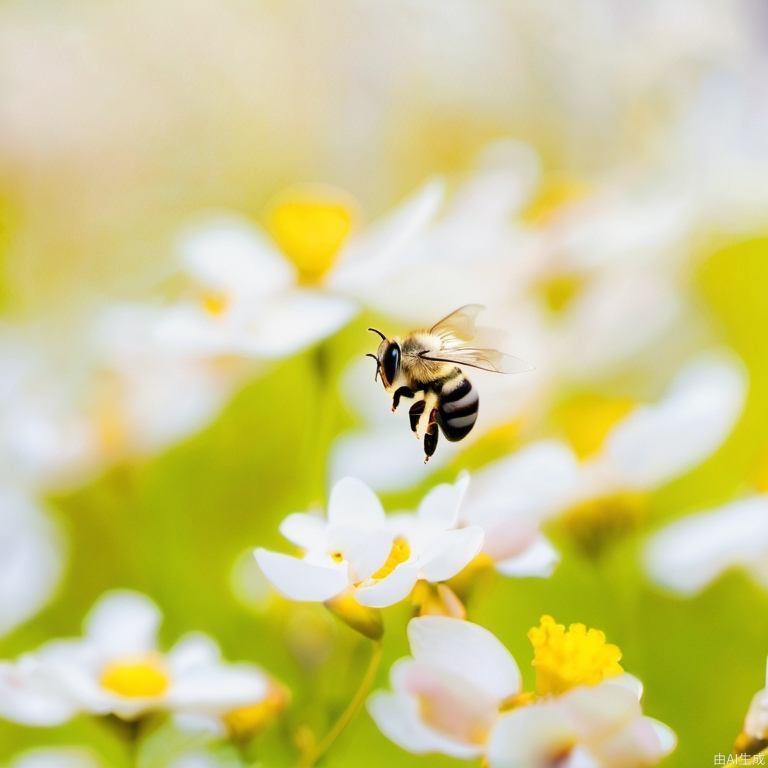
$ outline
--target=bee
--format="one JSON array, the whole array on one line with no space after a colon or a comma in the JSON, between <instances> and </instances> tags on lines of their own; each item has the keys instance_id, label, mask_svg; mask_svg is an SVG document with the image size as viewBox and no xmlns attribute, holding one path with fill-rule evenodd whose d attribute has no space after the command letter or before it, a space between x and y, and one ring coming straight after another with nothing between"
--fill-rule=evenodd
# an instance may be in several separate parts
<instances>
[{"instance_id":1,"label":"bee","mask_svg":"<svg viewBox=\"0 0 768 768\"><path fill-rule=\"evenodd\" d=\"M389 338L375 328L367 329L382 337L376 354L367 354L376 361L375 381L380 375L386 393L392 394L392 411L396 411L402 397L416 399L409 411L411 429L419 440L423 440L426 463L436 450L440 430L449 442L460 441L470 433L478 417L479 395L471 382L462 370L462 366L500 373L516 373L532 369L522 361L494 349L474 346L473 341L478 333L474 320L485 307L477 304L468 304L447 315L430 328L411 331L406 336Z\"/></svg>"}]
</instances>

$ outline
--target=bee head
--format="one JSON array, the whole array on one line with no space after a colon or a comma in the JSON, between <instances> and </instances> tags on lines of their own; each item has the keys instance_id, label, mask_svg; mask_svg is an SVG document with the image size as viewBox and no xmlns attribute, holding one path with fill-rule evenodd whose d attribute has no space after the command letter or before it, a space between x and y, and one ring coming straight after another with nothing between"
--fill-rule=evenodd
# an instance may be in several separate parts
<instances>
[{"instance_id":1,"label":"bee head","mask_svg":"<svg viewBox=\"0 0 768 768\"><path fill-rule=\"evenodd\" d=\"M390 340L379 331L371 328L367 329L379 335L381 339L376 355L370 354L366 355L376 360L377 366L375 380L380 373L384 388L389 388L393 383L396 377L400 367L401 353L400 346L396 341Z\"/></svg>"}]
</instances>

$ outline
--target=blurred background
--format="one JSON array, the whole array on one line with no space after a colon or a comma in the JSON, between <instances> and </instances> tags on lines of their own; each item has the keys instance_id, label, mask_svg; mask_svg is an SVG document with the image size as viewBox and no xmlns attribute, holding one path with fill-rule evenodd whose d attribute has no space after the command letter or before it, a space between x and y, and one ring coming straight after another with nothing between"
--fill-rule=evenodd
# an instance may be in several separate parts
<instances>
[{"instance_id":1,"label":"blurred background","mask_svg":"<svg viewBox=\"0 0 768 768\"><path fill-rule=\"evenodd\" d=\"M397 0L214 0L122 3L13 0L0 7L0 656L10 660L56 637L77 635L90 605L106 590L127 586L153 597L163 613L163 644L194 628L216 637L228 658L260 663L293 691L286 718L260 738L258 765L293 765L289 723L308 721L322 731L351 695L366 654L359 637L316 605L289 604L271 591L248 554L257 544L285 550L276 527L286 514L324 505L332 480L352 473L380 491L387 510L413 508L426 490L468 468L472 474L543 439L561 441L586 465L627 412L655 403L661 425L628 460L657 466L644 480L629 483L642 497L641 512L615 501L623 478L574 498L542 522L563 558L550 579L489 578L468 612L510 646L528 675L526 630L544 613L601 628L624 652L624 667L645 681L645 711L672 726L680 740L668 766L706 765L714 753L730 751L753 693L763 686L768 639L768 506L747 522L723 516L722 527L668 528L673 522L768 492L768 368L763 331L768 327L768 15L761 1L692 2ZM532 362L534 372L509 378L478 375L482 415L470 440L440 447L426 468L401 412L394 417L363 353L375 351L372 324L390 334L425 325L470 301L488 305L488 322L507 332L506 351ZM87 746L97 765L129 765L122 743L86 717L63 726L41 729L0 721L0 760L37 747ZM328 766L449 766L458 760L410 755L390 743L363 712L334 747ZM692 362L716 359L730 373L710 378L691 415L673 394ZM407 607L388 609L382 686L390 663L406 653ZM240 765L233 752L211 746L211 765ZM701 450L667 457L681 432ZM578 518L575 506L608 497L609 503Z\"/></svg>"}]
</instances>

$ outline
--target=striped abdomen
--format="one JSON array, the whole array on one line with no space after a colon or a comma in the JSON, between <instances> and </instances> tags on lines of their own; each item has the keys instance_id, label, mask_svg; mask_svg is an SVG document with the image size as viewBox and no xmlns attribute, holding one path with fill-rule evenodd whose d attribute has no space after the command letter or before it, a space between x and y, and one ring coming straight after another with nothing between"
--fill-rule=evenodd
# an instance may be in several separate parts
<instances>
[{"instance_id":1,"label":"striped abdomen","mask_svg":"<svg viewBox=\"0 0 768 768\"><path fill-rule=\"evenodd\" d=\"M469 380L462 373L444 384L440 396L438 408L437 420L446 439L450 441L458 441L464 438L472 429L477 419L479 404L479 396Z\"/></svg>"}]
</instances>

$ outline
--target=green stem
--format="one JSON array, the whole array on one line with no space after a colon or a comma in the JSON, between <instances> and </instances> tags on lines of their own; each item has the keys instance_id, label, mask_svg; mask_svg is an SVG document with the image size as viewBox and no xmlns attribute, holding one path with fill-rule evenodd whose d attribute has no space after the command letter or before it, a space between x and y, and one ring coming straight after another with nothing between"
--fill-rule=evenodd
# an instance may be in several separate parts
<instances>
[{"instance_id":1,"label":"green stem","mask_svg":"<svg viewBox=\"0 0 768 768\"><path fill-rule=\"evenodd\" d=\"M326 734L304 758L300 764L302 768L312 768L323 757L354 718L361 708L373 685L381 661L382 651L382 642L373 640L370 659L359 685L354 695L347 706Z\"/></svg>"}]
</instances>

